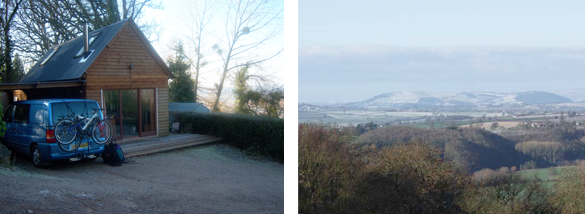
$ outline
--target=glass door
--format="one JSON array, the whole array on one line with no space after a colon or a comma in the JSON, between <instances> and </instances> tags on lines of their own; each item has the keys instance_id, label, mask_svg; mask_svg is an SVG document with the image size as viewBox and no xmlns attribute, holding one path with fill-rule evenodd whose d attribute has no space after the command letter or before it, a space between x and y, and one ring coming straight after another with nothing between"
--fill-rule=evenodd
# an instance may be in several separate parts
<instances>
[{"instance_id":1,"label":"glass door","mask_svg":"<svg viewBox=\"0 0 585 214\"><path fill-rule=\"evenodd\" d=\"M139 115L140 117L138 106L138 96L136 88L135 90L121 90L122 104L122 114L123 134L123 138L128 138L139 137Z\"/></svg>"},{"instance_id":2,"label":"glass door","mask_svg":"<svg viewBox=\"0 0 585 214\"><path fill-rule=\"evenodd\" d=\"M120 104L121 106L119 91L117 90L109 90L104 92L105 107L106 111L107 117L114 126L115 133L114 138L114 139L119 140L123 139L122 138L122 128L121 123Z\"/></svg>"},{"instance_id":3,"label":"glass door","mask_svg":"<svg viewBox=\"0 0 585 214\"><path fill-rule=\"evenodd\" d=\"M156 121L156 110L155 89L133 89L131 90L108 90L104 91L104 96L106 112L107 115L113 125L116 132L114 139L118 140L138 137L156 135L156 130L157 126Z\"/></svg>"},{"instance_id":4,"label":"glass door","mask_svg":"<svg viewBox=\"0 0 585 214\"><path fill-rule=\"evenodd\" d=\"M141 136L148 136L156 134L156 117L155 119L156 113L155 98L154 93L155 95L154 89L140 89L140 109L141 115L140 119L141 129Z\"/></svg>"}]
</instances>

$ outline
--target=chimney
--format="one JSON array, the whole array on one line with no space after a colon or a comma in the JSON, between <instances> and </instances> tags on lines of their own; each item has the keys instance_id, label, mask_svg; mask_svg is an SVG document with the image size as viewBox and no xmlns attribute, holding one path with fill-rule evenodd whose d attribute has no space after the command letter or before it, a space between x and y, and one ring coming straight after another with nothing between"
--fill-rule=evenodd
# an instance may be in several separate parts
<instances>
[{"instance_id":1,"label":"chimney","mask_svg":"<svg viewBox=\"0 0 585 214\"><path fill-rule=\"evenodd\" d=\"M83 30L84 38L84 53L87 53L89 50L88 32L88 24L86 21L84 24L84 32Z\"/></svg>"}]
</instances>

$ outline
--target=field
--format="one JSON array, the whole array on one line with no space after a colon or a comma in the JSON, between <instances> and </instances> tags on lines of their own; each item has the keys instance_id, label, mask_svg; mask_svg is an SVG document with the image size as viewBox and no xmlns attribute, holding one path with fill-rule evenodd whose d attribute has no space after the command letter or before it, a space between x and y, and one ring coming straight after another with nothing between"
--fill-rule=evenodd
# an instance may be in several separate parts
<instances>
[{"instance_id":1,"label":"field","mask_svg":"<svg viewBox=\"0 0 585 214\"><path fill-rule=\"evenodd\" d=\"M543 182L546 186L550 188L553 187L556 182L558 182L559 177L563 172L565 170L573 168L575 166L565 166L561 167L553 167L538 169L524 170L516 172L517 174L521 175L525 178L529 179L533 179L535 178Z\"/></svg>"},{"instance_id":2,"label":"field","mask_svg":"<svg viewBox=\"0 0 585 214\"><path fill-rule=\"evenodd\" d=\"M299 123L307 122L312 123L325 123L323 124L334 123L341 126L356 125L362 123L368 123L372 122L381 124L392 123L397 121L420 122L424 122L424 116L435 116L440 115L447 116L464 115L462 116L482 117L484 114L487 117L494 117L501 116L501 113L485 112L445 112L415 111L410 111L392 112L381 110L358 110L328 109L323 110L311 111L298 111ZM452 125L450 124L445 124L445 127ZM462 125L466 123L462 123L457 125Z\"/></svg>"},{"instance_id":3,"label":"field","mask_svg":"<svg viewBox=\"0 0 585 214\"><path fill-rule=\"evenodd\" d=\"M504 128L512 128L517 126L518 125L523 124L523 122L517 121L497 121L499 127ZM484 123L481 123L481 128L483 128L487 130L491 130L491 125L496 122L488 122ZM463 127L469 127L471 126L469 123L468 125L464 125Z\"/></svg>"}]
</instances>

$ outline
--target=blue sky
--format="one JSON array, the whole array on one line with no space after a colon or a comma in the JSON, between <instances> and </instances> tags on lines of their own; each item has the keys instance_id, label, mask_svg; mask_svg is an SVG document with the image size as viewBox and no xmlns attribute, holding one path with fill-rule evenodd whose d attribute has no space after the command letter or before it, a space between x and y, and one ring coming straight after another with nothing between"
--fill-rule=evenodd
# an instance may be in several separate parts
<instances>
[{"instance_id":1,"label":"blue sky","mask_svg":"<svg viewBox=\"0 0 585 214\"><path fill-rule=\"evenodd\" d=\"M342 1L299 1L299 48L315 45L387 44L406 46L493 45L504 46L566 46L585 45L585 28L582 27L585 16L585 1L505 1L499 0L481 1L454 1L450 0L434 1Z\"/></svg>"},{"instance_id":2,"label":"blue sky","mask_svg":"<svg viewBox=\"0 0 585 214\"><path fill-rule=\"evenodd\" d=\"M562 1L563 3L548 1L351 1L299 1L299 102L347 102L364 100L381 93L404 90L417 90L433 92L487 91L507 92L537 90L554 91L581 87L580 79L585 79L585 43L585 1Z\"/></svg>"}]
</instances>

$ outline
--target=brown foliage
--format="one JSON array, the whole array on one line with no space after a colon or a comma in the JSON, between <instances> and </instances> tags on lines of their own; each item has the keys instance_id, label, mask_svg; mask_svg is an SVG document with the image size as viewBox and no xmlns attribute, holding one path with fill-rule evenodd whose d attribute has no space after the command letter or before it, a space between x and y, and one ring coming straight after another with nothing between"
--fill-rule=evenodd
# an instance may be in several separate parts
<instances>
[{"instance_id":1,"label":"brown foliage","mask_svg":"<svg viewBox=\"0 0 585 214\"><path fill-rule=\"evenodd\" d=\"M494 174L478 183L469 186L465 191L461 201L461 205L467 213L495 214L504 213L516 214L535 213L559 213L558 207L551 203L550 199L552 192L536 180L528 180L523 178L519 175L513 174L502 174L492 171Z\"/></svg>"},{"instance_id":2,"label":"brown foliage","mask_svg":"<svg viewBox=\"0 0 585 214\"><path fill-rule=\"evenodd\" d=\"M551 141L528 141L524 142L516 143L515 148L516 150L535 158L539 158L545 161L552 163L557 163L563 161L566 148L562 143Z\"/></svg>"},{"instance_id":3,"label":"brown foliage","mask_svg":"<svg viewBox=\"0 0 585 214\"><path fill-rule=\"evenodd\" d=\"M462 212L456 201L461 194L467 182L466 177L457 170L452 164L441 159L439 151L417 141L404 145L397 145L380 149L368 154L368 163L357 187L356 193L359 204L353 207L359 207L361 212L372 213L458 213Z\"/></svg>"},{"instance_id":4,"label":"brown foliage","mask_svg":"<svg viewBox=\"0 0 585 214\"><path fill-rule=\"evenodd\" d=\"M556 190L552 200L555 204L557 206L561 207L562 213L573 214L581 213L585 213L585 166L581 165L576 167L569 167L562 171L562 176L556 187Z\"/></svg>"},{"instance_id":5,"label":"brown foliage","mask_svg":"<svg viewBox=\"0 0 585 214\"><path fill-rule=\"evenodd\" d=\"M353 135L331 128L309 124L300 124L299 129L299 211L303 213L458 213L462 212L457 203L457 198L461 195L468 178L449 162L444 162L440 156L441 152L417 140L405 145L399 145L378 149L374 146L354 147Z\"/></svg>"},{"instance_id":6,"label":"brown foliage","mask_svg":"<svg viewBox=\"0 0 585 214\"><path fill-rule=\"evenodd\" d=\"M299 143L298 147L299 195L299 212L304 213L320 213L329 212L335 209L338 202L345 189L346 182L352 179L355 170L359 169L352 161L352 155L349 150L351 139L351 135L337 131L337 130L313 124L303 124L299 126L298 134Z\"/></svg>"},{"instance_id":7,"label":"brown foliage","mask_svg":"<svg viewBox=\"0 0 585 214\"><path fill-rule=\"evenodd\" d=\"M381 147L398 144L405 144L416 138L428 143L441 150L445 159L453 162L462 167L465 167L472 171L479 170L485 168L497 168L505 166L519 165L524 162L523 154L515 150L514 146L516 142L511 141L496 134L484 130L476 129L467 129L445 130L446 129L433 130L396 126L390 126L367 132L360 136L360 142L368 144L374 144Z\"/></svg>"}]
</instances>

